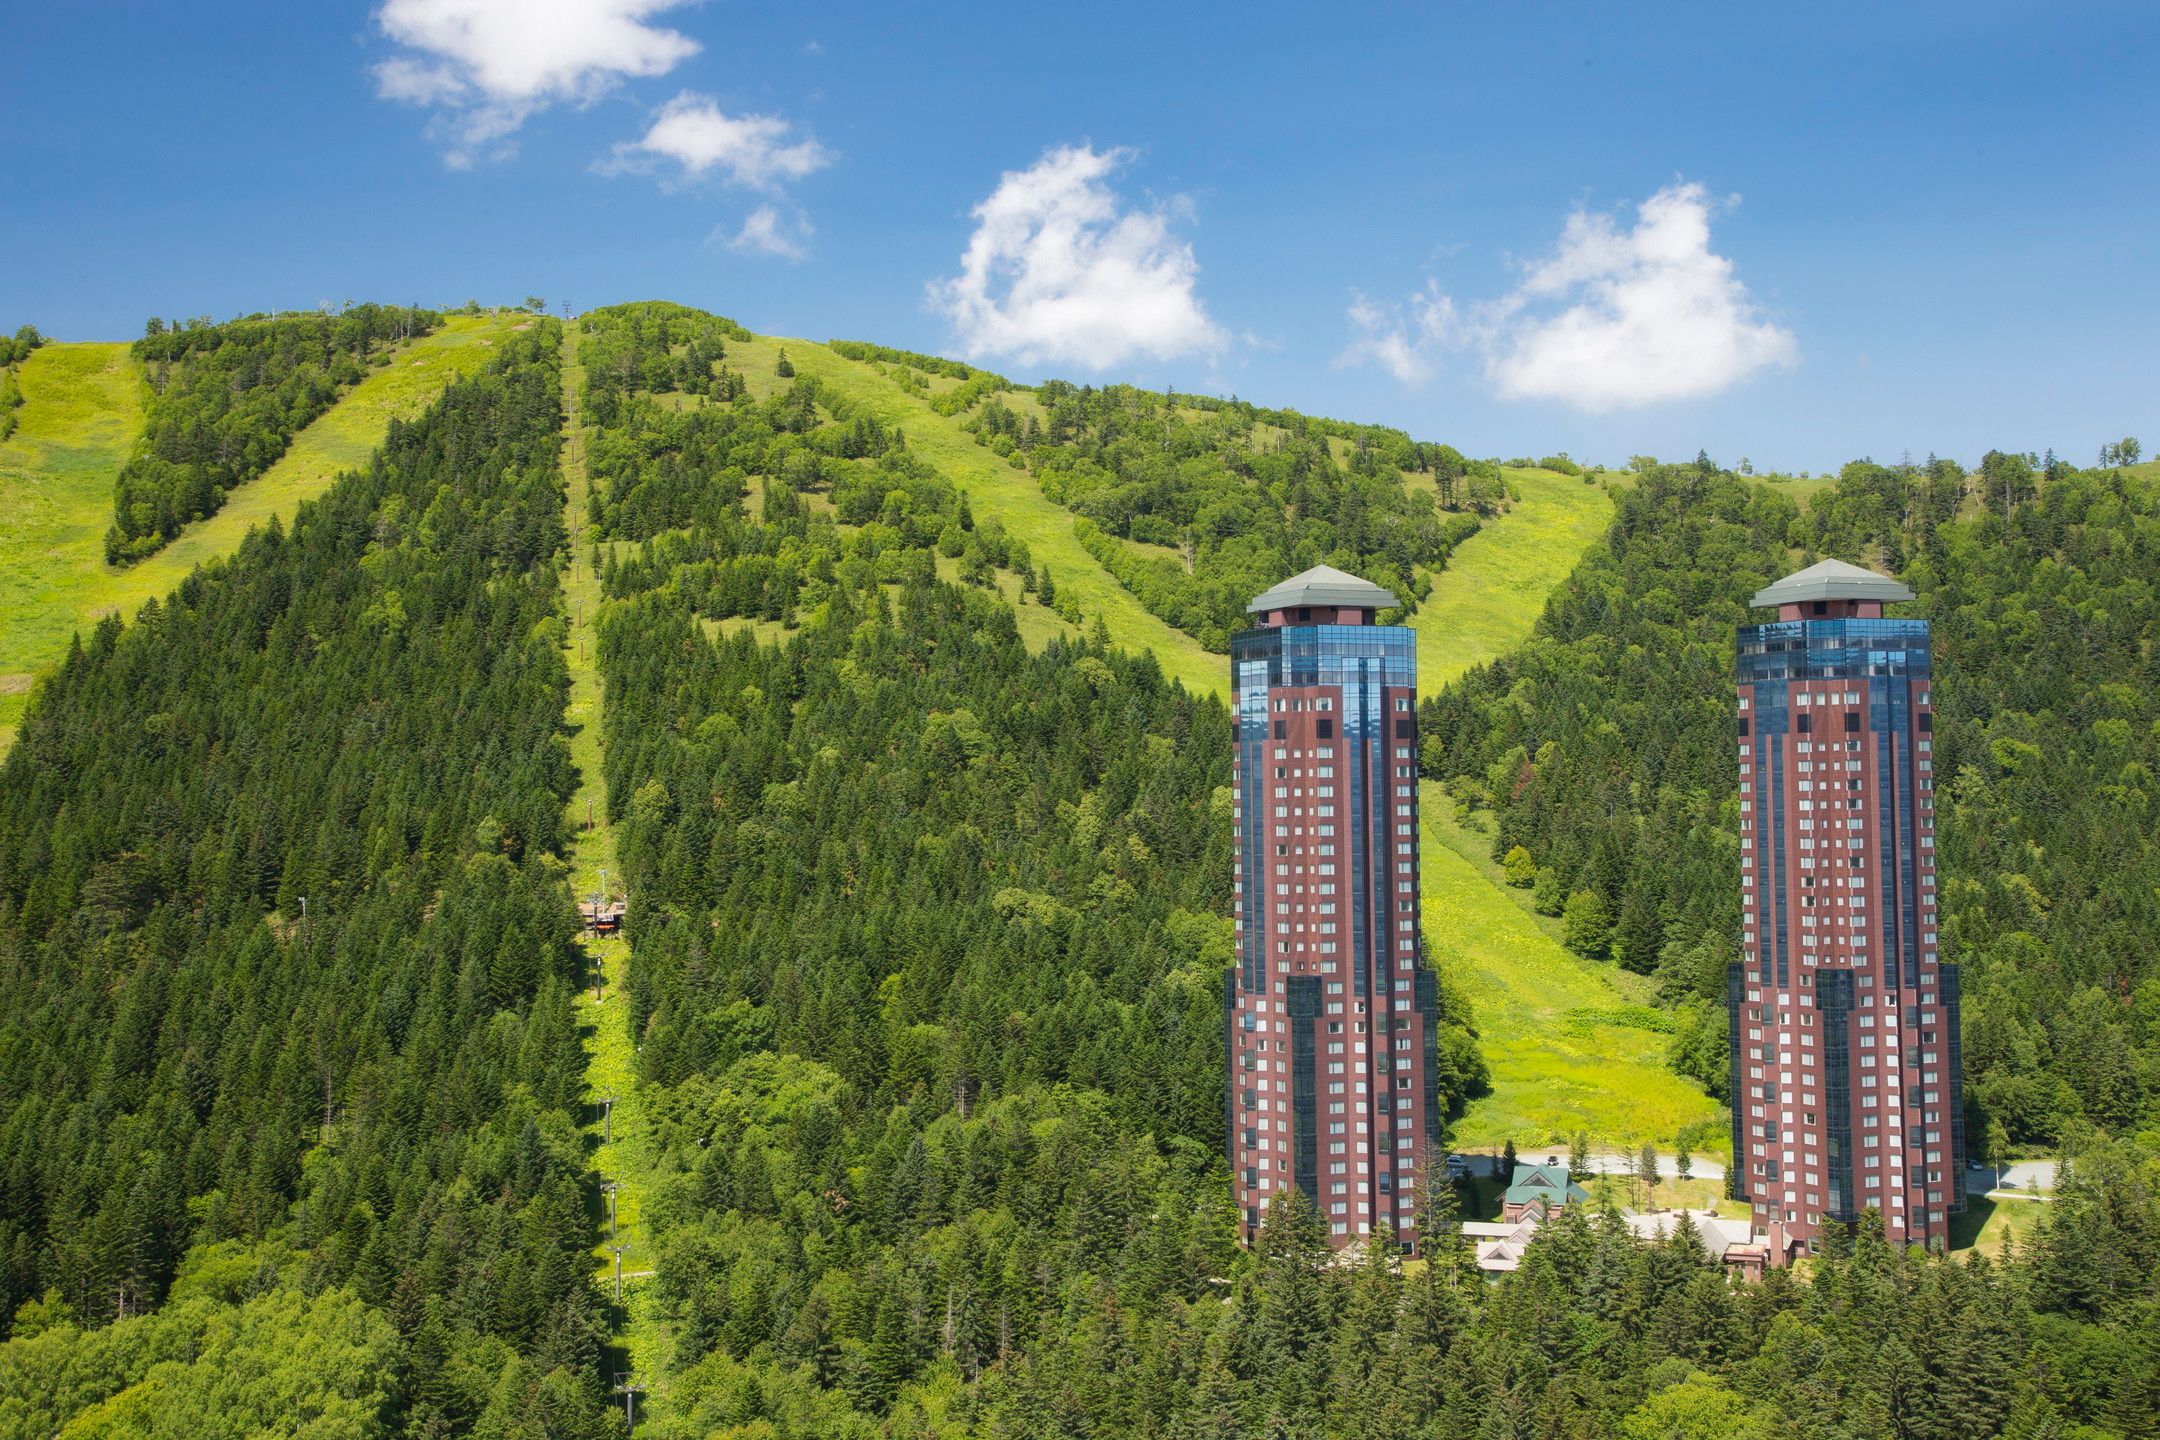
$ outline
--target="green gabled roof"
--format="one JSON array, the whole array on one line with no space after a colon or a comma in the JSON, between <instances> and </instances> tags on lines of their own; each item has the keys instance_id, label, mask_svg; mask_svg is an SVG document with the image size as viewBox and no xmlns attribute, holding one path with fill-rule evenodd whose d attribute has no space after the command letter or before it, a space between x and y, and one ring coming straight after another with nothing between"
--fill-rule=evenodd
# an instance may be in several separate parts
<instances>
[{"instance_id":1,"label":"green gabled roof","mask_svg":"<svg viewBox=\"0 0 2160 1440\"><path fill-rule=\"evenodd\" d=\"M1504 1204L1526 1204L1533 1200L1550 1201L1564 1195L1567 1204L1588 1200L1588 1191L1572 1181L1566 1166L1518 1163L1510 1184L1504 1195Z\"/></svg>"}]
</instances>

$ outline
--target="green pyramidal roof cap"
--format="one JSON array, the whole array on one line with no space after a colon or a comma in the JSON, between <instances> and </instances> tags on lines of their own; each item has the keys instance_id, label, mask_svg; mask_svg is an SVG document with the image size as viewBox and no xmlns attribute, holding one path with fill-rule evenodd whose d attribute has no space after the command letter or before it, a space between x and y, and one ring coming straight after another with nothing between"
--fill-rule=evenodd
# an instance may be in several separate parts
<instances>
[{"instance_id":1,"label":"green pyramidal roof cap","mask_svg":"<svg viewBox=\"0 0 2160 1440\"><path fill-rule=\"evenodd\" d=\"M1398 603L1394 594L1370 582L1327 565L1318 565L1269 589L1254 599L1248 607L1248 614L1263 614L1275 610L1305 607L1390 609Z\"/></svg>"},{"instance_id":2,"label":"green pyramidal roof cap","mask_svg":"<svg viewBox=\"0 0 2160 1440\"><path fill-rule=\"evenodd\" d=\"M1757 592L1751 602L1754 607L1774 607L1786 604L1838 600L1864 600L1898 602L1914 600L1914 592L1896 580L1839 560L1826 559L1786 577Z\"/></svg>"}]
</instances>

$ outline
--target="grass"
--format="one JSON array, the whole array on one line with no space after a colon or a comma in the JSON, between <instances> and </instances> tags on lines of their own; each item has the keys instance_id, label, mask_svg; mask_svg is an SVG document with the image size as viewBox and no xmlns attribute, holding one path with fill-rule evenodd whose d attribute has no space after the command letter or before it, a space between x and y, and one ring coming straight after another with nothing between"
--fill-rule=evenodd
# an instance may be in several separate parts
<instances>
[{"instance_id":1,"label":"grass","mask_svg":"<svg viewBox=\"0 0 2160 1440\"><path fill-rule=\"evenodd\" d=\"M1543 611L1546 597L1572 570L1583 553L1602 536L1612 517L1613 503L1604 488L1547 470L1508 470L1507 478L1521 498L1454 550L1445 569L1433 576L1433 589L1411 620L1417 636L1417 667L1420 686L1429 694L1468 670L1510 652L1522 643Z\"/></svg>"},{"instance_id":2,"label":"grass","mask_svg":"<svg viewBox=\"0 0 2160 1440\"><path fill-rule=\"evenodd\" d=\"M8 520L0 530L0 752L4 752L23 713L34 673L61 657L78 623L76 599L87 583L102 577L102 537L112 522L112 489L117 471L141 429L143 383L124 343L53 344L36 349L22 364L19 377L25 400L17 432L0 445L0 511Z\"/></svg>"},{"instance_id":3,"label":"grass","mask_svg":"<svg viewBox=\"0 0 2160 1440\"><path fill-rule=\"evenodd\" d=\"M384 439L391 421L417 416L449 382L478 370L516 320L515 316L450 317L442 329L401 349L293 440L283 457L262 476L232 492L218 513L190 527L160 552L119 571L103 561L102 536L109 525L113 476L140 426L140 390L131 373L122 381L111 368L125 363L125 346L52 346L39 350L99 351L106 361L96 373L85 359L81 383L59 400L59 415L32 415L40 403L34 396L25 404L23 433L0 448L0 509L17 514L19 496L35 518L29 528L9 528L0 550L0 675L21 676L43 671L64 657L70 636L111 613L131 617L144 602L168 593L198 567L232 553L248 532L275 516L288 523L300 504L321 494L338 475L365 464ZM22 681L12 680L16 694L0 696L0 748L10 742L23 707ZM24 434L38 447L17 461ZM39 377L25 377L26 397Z\"/></svg>"},{"instance_id":4,"label":"grass","mask_svg":"<svg viewBox=\"0 0 2160 1440\"><path fill-rule=\"evenodd\" d=\"M698 622L710 639L747 632L761 645L783 645L795 631L781 621L737 616L714 619L702 617Z\"/></svg>"},{"instance_id":5,"label":"grass","mask_svg":"<svg viewBox=\"0 0 2160 1440\"><path fill-rule=\"evenodd\" d=\"M1715 1118L1718 1106L1703 1090L1665 1068L1663 1034L1625 1021L1626 1012L1646 999L1637 978L1566 951L1543 918L1534 915L1471 854L1477 842L1455 824L1452 804L1437 782L1422 785L1421 855L1424 933L1442 969L1470 1000L1492 1080L1491 1092L1473 1102L1454 1130L1458 1147L1495 1149L1512 1137L1521 1151L1565 1149L1569 1135L1585 1130L1602 1147L1656 1142L1668 1150L1682 1127Z\"/></svg>"},{"instance_id":6,"label":"grass","mask_svg":"<svg viewBox=\"0 0 2160 1440\"><path fill-rule=\"evenodd\" d=\"M1808 508L1815 497L1836 484L1836 476L1827 474L1802 478L1780 474L1754 477L1756 483L1794 500L1804 510Z\"/></svg>"},{"instance_id":7,"label":"grass","mask_svg":"<svg viewBox=\"0 0 2160 1440\"><path fill-rule=\"evenodd\" d=\"M977 521L996 520L1026 545L1035 564L1049 566L1060 601L1069 597L1090 620L1102 619L1114 645L1153 653L1166 674L1199 693L1227 696L1228 662L1144 608L1080 543L1073 529L1074 515L1043 495L1033 478L977 444L958 417L942 416L869 364L847 360L814 341L762 339L751 346L730 342L729 357L750 375L771 371L764 352L784 347L798 374L814 377L882 421L902 427L911 449L964 490Z\"/></svg>"},{"instance_id":8,"label":"grass","mask_svg":"<svg viewBox=\"0 0 2160 1440\"><path fill-rule=\"evenodd\" d=\"M623 1363L650 1388L645 1403L657 1402L665 1381L668 1338L647 1279L657 1260L645 1214L653 1167L652 1139L636 1074L636 1048L626 1015L631 947L624 936L587 940L597 985L580 996L588 1094L592 1101L614 1096L611 1136L595 1102L587 1129L592 1171L616 1183L614 1236L604 1236L592 1255L600 1292L613 1298L615 1246L622 1246L621 1271L626 1277L616 1335ZM596 625L603 594L581 534L590 484L580 412L583 373L576 361L577 335L566 326L563 376L567 442L562 462L570 561L562 582L566 621L565 658L571 683L563 718L580 783L569 804L572 840L567 853L573 894L585 899L606 885L611 895L622 893L613 826L609 822L601 740L602 683L597 664Z\"/></svg>"},{"instance_id":9,"label":"grass","mask_svg":"<svg viewBox=\"0 0 2160 1440\"><path fill-rule=\"evenodd\" d=\"M1030 654L1039 654L1054 637L1074 638L1079 631L1054 611L1036 602L1023 591L1019 576L1009 571L999 570L994 575L997 590L1013 611L1019 635ZM960 584L960 561L940 554L935 559L940 579Z\"/></svg>"},{"instance_id":10,"label":"grass","mask_svg":"<svg viewBox=\"0 0 2160 1440\"><path fill-rule=\"evenodd\" d=\"M1951 1217L1949 1247L1953 1251L1975 1249L1995 1259L2000 1256L2006 1239L2022 1250L2049 1202L2036 1197L1998 1191L1985 1196L1977 1195L1969 1197L1964 1213Z\"/></svg>"},{"instance_id":11,"label":"grass","mask_svg":"<svg viewBox=\"0 0 2160 1440\"><path fill-rule=\"evenodd\" d=\"M1697 1087L1665 1068L1663 1033L1627 1021L1650 998L1640 978L1579 958L1560 945L1554 923L1534 914L1503 881L1488 857L1485 838L1460 824L1443 790L1429 782L1422 788L1422 878L1425 934L1442 967L1470 998L1494 1088L1472 1104L1454 1131L1458 1147L1496 1149L1512 1137L1523 1151L1565 1149L1569 1135L1585 1130L1604 1146L1656 1141L1669 1149L1681 1127L1715 1117L1717 1105ZM1419 682L1428 693L1521 645L1543 610L1546 598L1605 531L1614 508L1605 488L1550 471L1514 469L1507 476L1519 499L1455 550L1411 622L1417 637Z\"/></svg>"},{"instance_id":12,"label":"grass","mask_svg":"<svg viewBox=\"0 0 2160 1440\"><path fill-rule=\"evenodd\" d=\"M1685 1209L1740 1216L1749 1213L1747 1203L1725 1199L1722 1180L1662 1178L1652 1192L1628 1177L1600 1174L1582 1182L1590 1195L1588 1210L1595 1215L1610 1203L1615 1209L1640 1211ZM1462 1219L1496 1223L1502 1218L1506 1180L1480 1173L1472 1175L1463 1189ZM1525 1163L1535 1163L1555 1154L1565 1164L1565 1150L1539 1150L1534 1147L1524 1150L1518 1159Z\"/></svg>"}]
</instances>

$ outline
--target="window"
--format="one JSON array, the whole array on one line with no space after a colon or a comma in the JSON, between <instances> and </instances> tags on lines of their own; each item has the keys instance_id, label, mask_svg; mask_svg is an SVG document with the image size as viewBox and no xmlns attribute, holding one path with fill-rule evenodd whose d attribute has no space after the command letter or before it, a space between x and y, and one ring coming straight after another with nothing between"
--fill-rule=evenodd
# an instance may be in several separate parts
<instances>
[{"instance_id":1,"label":"window","mask_svg":"<svg viewBox=\"0 0 2160 1440\"><path fill-rule=\"evenodd\" d=\"M1331 718L1320 718L1317 722L1317 738L1325 740L1333 738L1333 722Z\"/></svg>"}]
</instances>

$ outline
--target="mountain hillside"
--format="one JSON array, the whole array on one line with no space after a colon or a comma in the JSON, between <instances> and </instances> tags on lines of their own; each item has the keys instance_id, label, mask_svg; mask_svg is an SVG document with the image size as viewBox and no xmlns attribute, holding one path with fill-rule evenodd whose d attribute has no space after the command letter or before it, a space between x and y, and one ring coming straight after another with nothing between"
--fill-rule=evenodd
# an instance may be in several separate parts
<instances>
[{"instance_id":1,"label":"mountain hillside","mask_svg":"<svg viewBox=\"0 0 2160 1440\"><path fill-rule=\"evenodd\" d=\"M0 770L0 1435L610 1436L707 1437L1413 1435L2138 1435L2156 1392L2160 1162L2133 1136L2151 1123L2149 803L2155 539L2151 483L2127 472L1854 468L1807 499L1701 464L1586 476L1570 461L1476 462L1397 432L1116 387L1020 386L959 363L862 344L759 337L726 317L654 301L557 321L515 312L452 318L366 377L214 515L121 576L86 567L23 646L44 675ZM1489 1285L1446 1238L1487 1193L1425 1177L1418 1260L1376 1243L1340 1263L1313 1208L1286 1194L1240 1250L1221 1145L1232 840L1223 630L1252 575L1320 559L1387 572L1426 669L1425 958L1439 974L1438 1096L1458 1142L1717 1146L1722 1047L1702 983L1730 941L1729 627L1749 588L1817 549L1906 572L1966 674L1942 680L1942 753L1961 757L1944 892L1971 973L1970 1094L2006 1144L2060 1138L2075 1164L2002 1263L1892 1252L1870 1222L1799 1276L1732 1285L1684 1225L1647 1246L1597 1208L1676 1192L1607 1180ZM93 397L75 423L119 456L134 443ZM165 575L132 616L70 610ZM103 567L92 528L50 542L70 562ZM129 368L74 362L133 394Z\"/></svg>"}]
</instances>

